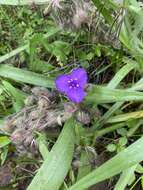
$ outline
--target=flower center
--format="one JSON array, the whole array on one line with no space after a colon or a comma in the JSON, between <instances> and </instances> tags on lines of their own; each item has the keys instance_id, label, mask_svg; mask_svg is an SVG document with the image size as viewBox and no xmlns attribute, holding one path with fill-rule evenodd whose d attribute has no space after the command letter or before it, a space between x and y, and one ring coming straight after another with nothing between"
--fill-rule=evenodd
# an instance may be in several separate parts
<instances>
[{"instance_id":1,"label":"flower center","mask_svg":"<svg viewBox=\"0 0 143 190\"><path fill-rule=\"evenodd\" d=\"M79 83L77 78L72 79L68 80L68 84L70 89L76 89L80 87Z\"/></svg>"}]
</instances>

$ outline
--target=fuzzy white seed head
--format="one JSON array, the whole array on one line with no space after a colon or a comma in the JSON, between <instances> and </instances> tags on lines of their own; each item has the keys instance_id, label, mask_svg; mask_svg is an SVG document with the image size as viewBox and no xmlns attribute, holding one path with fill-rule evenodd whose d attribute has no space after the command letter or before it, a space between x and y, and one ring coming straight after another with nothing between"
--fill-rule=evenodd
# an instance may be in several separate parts
<instances>
[{"instance_id":1,"label":"fuzzy white seed head","mask_svg":"<svg viewBox=\"0 0 143 190\"><path fill-rule=\"evenodd\" d=\"M62 7L60 4L61 0L51 0L51 3L52 7L61 9Z\"/></svg>"},{"instance_id":2,"label":"fuzzy white seed head","mask_svg":"<svg viewBox=\"0 0 143 190\"><path fill-rule=\"evenodd\" d=\"M75 28L80 28L82 24L87 22L88 20L88 15L86 11L80 8L77 8L76 13L73 18L73 24L77 27Z\"/></svg>"}]
</instances>

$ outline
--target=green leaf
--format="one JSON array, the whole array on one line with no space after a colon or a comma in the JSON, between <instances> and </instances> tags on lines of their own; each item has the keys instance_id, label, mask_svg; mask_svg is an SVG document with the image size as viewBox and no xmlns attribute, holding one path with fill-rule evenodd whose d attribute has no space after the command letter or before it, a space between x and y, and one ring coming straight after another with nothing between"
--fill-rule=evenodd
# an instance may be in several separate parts
<instances>
[{"instance_id":1,"label":"green leaf","mask_svg":"<svg viewBox=\"0 0 143 190\"><path fill-rule=\"evenodd\" d=\"M143 175L141 179L141 185L143 189Z\"/></svg>"},{"instance_id":2,"label":"green leaf","mask_svg":"<svg viewBox=\"0 0 143 190\"><path fill-rule=\"evenodd\" d=\"M5 162L8 154L8 147L6 146L2 149L1 154L1 164L2 166Z\"/></svg>"},{"instance_id":3,"label":"green leaf","mask_svg":"<svg viewBox=\"0 0 143 190\"><path fill-rule=\"evenodd\" d=\"M123 172L120 177L114 189L115 190L124 190L126 186L127 186L129 181L132 176L132 174L133 176L137 165L136 165L132 166L132 167L127 169L124 171Z\"/></svg>"},{"instance_id":4,"label":"green leaf","mask_svg":"<svg viewBox=\"0 0 143 190\"><path fill-rule=\"evenodd\" d=\"M115 116L112 117L107 120L107 123L115 123L119 122L128 121L134 119L143 118L143 111L141 111L143 110L129 113L122 114Z\"/></svg>"},{"instance_id":5,"label":"green leaf","mask_svg":"<svg viewBox=\"0 0 143 190\"><path fill-rule=\"evenodd\" d=\"M132 185L133 183L136 179L135 173L131 175L129 181L128 182L128 186ZM132 188L132 187L131 186L131 188Z\"/></svg>"},{"instance_id":6,"label":"green leaf","mask_svg":"<svg viewBox=\"0 0 143 190\"><path fill-rule=\"evenodd\" d=\"M4 87L7 91L12 97L14 102L14 106L15 105L17 109L15 109L15 111L19 111L24 105L24 99L26 98L26 94L25 94L21 91L18 89L17 89L8 82L6 81L2 81L2 83L4 86Z\"/></svg>"},{"instance_id":7,"label":"green leaf","mask_svg":"<svg viewBox=\"0 0 143 190\"><path fill-rule=\"evenodd\" d=\"M91 90L86 97L86 101L90 103L110 103L115 102L132 101L143 101L143 93L141 92L137 92L126 89L127 90L120 89L122 90L116 89L110 89L107 87L105 87L94 85Z\"/></svg>"},{"instance_id":8,"label":"green leaf","mask_svg":"<svg viewBox=\"0 0 143 190\"><path fill-rule=\"evenodd\" d=\"M85 176L91 171L91 167L90 158L92 158L92 155L91 157L90 153L83 151L81 153L80 160L81 166L79 168L78 172L77 181L81 179L81 178Z\"/></svg>"},{"instance_id":9,"label":"green leaf","mask_svg":"<svg viewBox=\"0 0 143 190\"><path fill-rule=\"evenodd\" d=\"M43 75L28 71L21 69L6 65L2 64L4 65L0 65L0 76L14 80L20 82L30 84L46 87L50 87L48 88L54 87L54 84L53 80L47 77L44 77Z\"/></svg>"},{"instance_id":10,"label":"green leaf","mask_svg":"<svg viewBox=\"0 0 143 190\"><path fill-rule=\"evenodd\" d=\"M104 135L108 133L112 133L111 132L121 128L125 126L125 123L123 122L121 123L116 124L109 126L111 127L107 127L103 129L96 131L95 134L96 138Z\"/></svg>"},{"instance_id":11,"label":"green leaf","mask_svg":"<svg viewBox=\"0 0 143 190\"><path fill-rule=\"evenodd\" d=\"M101 13L106 21L109 23L107 24L113 24L114 21L112 16L110 15L112 15L111 10L110 11L107 7L109 3L109 0L108 3L105 1L106 3L101 2L103 1L97 0L92 0L94 4L97 8L98 11L101 12Z\"/></svg>"},{"instance_id":12,"label":"green leaf","mask_svg":"<svg viewBox=\"0 0 143 190\"><path fill-rule=\"evenodd\" d=\"M7 136L1 136L0 139L0 148L1 148L9 144L11 141Z\"/></svg>"},{"instance_id":13,"label":"green leaf","mask_svg":"<svg viewBox=\"0 0 143 190\"><path fill-rule=\"evenodd\" d=\"M29 52L29 44L25 44L27 45L24 45L15 49L8 53L0 57L0 63L1 63L7 60L23 51L25 51ZM60 31L60 29L56 27L50 27L49 26L48 31L47 33L43 35L43 38L48 38L54 35L58 32ZM4 4L5 2L9 3L13 3L14 1L12 2L11 0L7 1L8 0L3 1L5 0L0 0L0 4L2 3ZM26 2L25 0L22 2ZM19 2L19 0L16 1ZM28 1L30 0L26 0Z\"/></svg>"},{"instance_id":14,"label":"green leaf","mask_svg":"<svg viewBox=\"0 0 143 190\"><path fill-rule=\"evenodd\" d=\"M54 70L55 69L56 69L54 66L42 60L39 60L38 58L36 59L35 60L35 66L36 66L34 70L32 71L45 73L46 72L47 73Z\"/></svg>"},{"instance_id":15,"label":"green leaf","mask_svg":"<svg viewBox=\"0 0 143 190\"><path fill-rule=\"evenodd\" d=\"M69 119L65 124L63 129L57 141L53 147L50 153L48 154L47 159L46 159L36 175L27 189L28 190L45 190L49 189L50 190L58 190L64 181L65 176L66 177L68 170L69 170L73 155L75 138L74 128L75 122L73 119Z\"/></svg>"},{"instance_id":16,"label":"green leaf","mask_svg":"<svg viewBox=\"0 0 143 190\"><path fill-rule=\"evenodd\" d=\"M140 174L143 174L143 166L140 164L138 164L136 168L136 172Z\"/></svg>"},{"instance_id":17,"label":"green leaf","mask_svg":"<svg viewBox=\"0 0 143 190\"><path fill-rule=\"evenodd\" d=\"M94 52L95 50L95 54L98 56L96 57L101 57L101 51L100 46L96 46Z\"/></svg>"},{"instance_id":18,"label":"green leaf","mask_svg":"<svg viewBox=\"0 0 143 190\"><path fill-rule=\"evenodd\" d=\"M4 55L0 57L0 63L1 63L14 56L25 50L28 50L29 46L28 44L25 45L20 47L12 51L11 52Z\"/></svg>"},{"instance_id":19,"label":"green leaf","mask_svg":"<svg viewBox=\"0 0 143 190\"><path fill-rule=\"evenodd\" d=\"M46 70L46 72L51 70L54 69L54 66L44 61L39 59L38 50L39 44L42 48L44 46L49 49L48 46L49 48L48 40L45 40L45 36L44 35L40 33L41 34L35 34L30 40L29 44L29 48L30 54L29 52L30 59L30 63L29 61L28 65L31 71L41 72L45 72ZM55 34L55 29L53 29L53 27L49 29L52 29L48 31L49 36L53 34Z\"/></svg>"},{"instance_id":20,"label":"green leaf","mask_svg":"<svg viewBox=\"0 0 143 190\"><path fill-rule=\"evenodd\" d=\"M114 152L116 149L117 148L115 144L111 144L107 145L107 150L110 152Z\"/></svg>"},{"instance_id":21,"label":"green leaf","mask_svg":"<svg viewBox=\"0 0 143 190\"><path fill-rule=\"evenodd\" d=\"M129 0L131 1L124 1L125 7L126 5L127 13L124 18L124 20L122 24L120 35L120 40L130 51L132 55L133 56L134 56L142 68L142 60L143 48L142 50L143 45L141 35L138 35L142 32L143 26L142 18L143 16L143 12L140 6L140 2Z\"/></svg>"},{"instance_id":22,"label":"green leaf","mask_svg":"<svg viewBox=\"0 0 143 190\"><path fill-rule=\"evenodd\" d=\"M99 167L89 174L70 187L69 190L82 190L90 187L91 186L111 177L118 174L123 171L137 164L143 160L143 153L142 149L143 145L143 137L141 138L127 148L122 151Z\"/></svg>"},{"instance_id":23,"label":"green leaf","mask_svg":"<svg viewBox=\"0 0 143 190\"><path fill-rule=\"evenodd\" d=\"M17 89L13 86L7 81L4 81L3 79L2 83L7 91L13 96L14 99L15 97L15 100L19 99L17 100L22 101L27 97L25 93L24 93L18 89Z\"/></svg>"},{"instance_id":24,"label":"green leaf","mask_svg":"<svg viewBox=\"0 0 143 190\"><path fill-rule=\"evenodd\" d=\"M46 141L46 136L44 134L38 133L38 137L37 140L39 148L39 152L40 152L44 160L46 160L49 153L48 147L48 143Z\"/></svg>"},{"instance_id":25,"label":"green leaf","mask_svg":"<svg viewBox=\"0 0 143 190\"><path fill-rule=\"evenodd\" d=\"M123 66L115 75L108 84L107 86L108 88L112 88L112 89L116 88L119 84L129 72L133 69L137 67L137 62L134 61L130 59L126 58L124 58L124 62L127 64ZM97 127L101 126L101 123L105 123L103 122L108 119L116 110L120 108L123 103L122 102L118 102L116 103L101 117L96 124ZM142 85L142 80L139 80L131 89L135 90L137 88L141 85L140 84Z\"/></svg>"},{"instance_id":26,"label":"green leaf","mask_svg":"<svg viewBox=\"0 0 143 190\"><path fill-rule=\"evenodd\" d=\"M71 48L70 44L66 42L62 41L54 41L53 43L49 45L47 50L53 55L57 58L57 61L64 62L66 61L68 57L66 56L69 55Z\"/></svg>"},{"instance_id":27,"label":"green leaf","mask_svg":"<svg viewBox=\"0 0 143 190\"><path fill-rule=\"evenodd\" d=\"M46 145L43 141L39 141L39 150L44 160L46 160L49 153L48 149Z\"/></svg>"},{"instance_id":28,"label":"green leaf","mask_svg":"<svg viewBox=\"0 0 143 190\"><path fill-rule=\"evenodd\" d=\"M121 137L119 140L119 145L121 146L125 146L126 145L128 141L126 137Z\"/></svg>"},{"instance_id":29,"label":"green leaf","mask_svg":"<svg viewBox=\"0 0 143 190\"><path fill-rule=\"evenodd\" d=\"M107 86L108 88L112 88L113 89L117 87L118 85L124 78L129 72L137 67L137 63L132 61L133 60L128 59L128 61L126 58L126 62L128 62L127 64L120 69L108 84Z\"/></svg>"}]
</instances>

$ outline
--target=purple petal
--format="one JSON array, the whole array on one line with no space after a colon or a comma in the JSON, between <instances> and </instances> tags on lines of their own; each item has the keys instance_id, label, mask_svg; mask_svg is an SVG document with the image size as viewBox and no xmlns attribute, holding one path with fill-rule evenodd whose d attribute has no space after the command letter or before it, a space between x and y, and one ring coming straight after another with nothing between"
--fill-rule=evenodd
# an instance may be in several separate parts
<instances>
[{"instance_id":1,"label":"purple petal","mask_svg":"<svg viewBox=\"0 0 143 190\"><path fill-rule=\"evenodd\" d=\"M82 88L77 88L79 89L74 89L70 90L66 93L69 99L73 102L78 103L82 102L84 98L86 95L86 94L83 90Z\"/></svg>"},{"instance_id":2,"label":"purple petal","mask_svg":"<svg viewBox=\"0 0 143 190\"><path fill-rule=\"evenodd\" d=\"M60 92L65 92L66 93L69 89L68 83L69 77L68 75L61 75L57 77L55 81L56 87Z\"/></svg>"},{"instance_id":3,"label":"purple petal","mask_svg":"<svg viewBox=\"0 0 143 190\"><path fill-rule=\"evenodd\" d=\"M78 81L80 86L81 87L83 88L87 83L88 77L87 76L87 72L82 68L76 68L78 69L74 69L70 75L70 77L74 79L75 77Z\"/></svg>"}]
</instances>

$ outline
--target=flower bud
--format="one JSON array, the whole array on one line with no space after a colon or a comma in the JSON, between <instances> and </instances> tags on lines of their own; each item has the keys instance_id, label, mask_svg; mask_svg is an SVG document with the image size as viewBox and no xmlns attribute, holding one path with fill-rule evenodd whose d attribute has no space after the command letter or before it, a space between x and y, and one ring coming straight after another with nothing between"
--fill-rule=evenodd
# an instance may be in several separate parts
<instances>
[{"instance_id":1,"label":"flower bud","mask_svg":"<svg viewBox=\"0 0 143 190\"><path fill-rule=\"evenodd\" d=\"M86 125L90 123L90 114L88 112L81 110L83 111L79 111L76 116L77 120L83 124L85 124Z\"/></svg>"}]
</instances>

